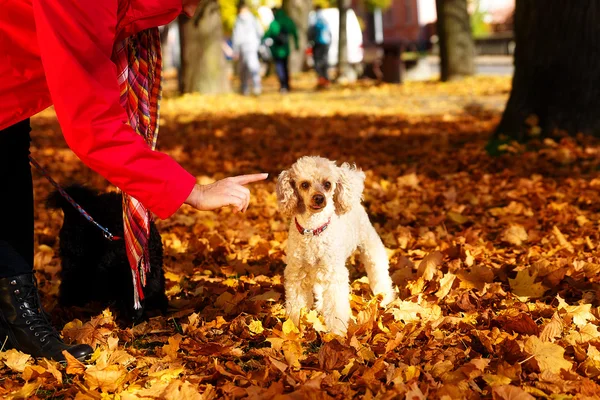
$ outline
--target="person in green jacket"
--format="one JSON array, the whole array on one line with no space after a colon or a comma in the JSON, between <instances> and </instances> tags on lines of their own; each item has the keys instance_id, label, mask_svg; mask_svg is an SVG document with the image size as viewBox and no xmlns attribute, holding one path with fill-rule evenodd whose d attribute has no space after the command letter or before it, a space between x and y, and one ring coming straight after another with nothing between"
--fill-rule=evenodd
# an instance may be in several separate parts
<instances>
[{"instance_id":1,"label":"person in green jacket","mask_svg":"<svg viewBox=\"0 0 600 400\"><path fill-rule=\"evenodd\" d=\"M263 40L270 48L275 66L276 72L280 82L280 92L284 93L289 91L289 72L288 61L290 53L290 34L293 38L296 50L299 50L298 36L296 26L292 19L286 13L281 7L274 10L274 18L264 36Z\"/></svg>"}]
</instances>

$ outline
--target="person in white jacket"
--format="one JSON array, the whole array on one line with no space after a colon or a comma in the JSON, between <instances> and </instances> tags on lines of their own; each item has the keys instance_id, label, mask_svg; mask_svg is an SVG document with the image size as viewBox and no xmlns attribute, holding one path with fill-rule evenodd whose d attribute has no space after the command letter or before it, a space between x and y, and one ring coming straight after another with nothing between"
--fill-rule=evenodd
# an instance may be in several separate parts
<instances>
[{"instance_id":1,"label":"person in white jacket","mask_svg":"<svg viewBox=\"0 0 600 400\"><path fill-rule=\"evenodd\" d=\"M246 95L250 94L249 83L251 80L253 93L258 96L261 92L261 87L260 64L258 54L259 48L263 34L263 29L256 17L251 12L245 3L241 2L238 7L239 11L233 30L232 39L234 58L238 60L242 94Z\"/></svg>"}]
</instances>

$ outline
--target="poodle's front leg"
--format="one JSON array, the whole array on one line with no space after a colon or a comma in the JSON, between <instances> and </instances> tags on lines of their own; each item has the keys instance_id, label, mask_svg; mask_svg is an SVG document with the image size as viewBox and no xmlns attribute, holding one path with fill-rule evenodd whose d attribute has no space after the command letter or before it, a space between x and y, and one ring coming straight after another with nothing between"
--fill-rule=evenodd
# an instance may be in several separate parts
<instances>
[{"instance_id":1,"label":"poodle's front leg","mask_svg":"<svg viewBox=\"0 0 600 400\"><path fill-rule=\"evenodd\" d=\"M383 299L380 305L385 306L395 299L396 295L394 290L393 285L389 272L389 263L385 248L379 236L372 225L370 224L363 224L363 229L360 246L361 260L365 267L372 291L375 295L379 294L383 294Z\"/></svg>"},{"instance_id":2,"label":"poodle's front leg","mask_svg":"<svg viewBox=\"0 0 600 400\"><path fill-rule=\"evenodd\" d=\"M340 262L335 268L320 284L322 298L322 302L318 301L320 310L324 318L327 327L334 333L342 336L346 334L351 315L349 274L344 262Z\"/></svg>"},{"instance_id":3,"label":"poodle's front leg","mask_svg":"<svg viewBox=\"0 0 600 400\"><path fill-rule=\"evenodd\" d=\"M311 309L313 304L313 294L312 279L307 275L308 268L303 267L302 264L296 261L291 261L287 266L284 272L284 282L286 301L286 312L295 325L299 326L301 312L302 308Z\"/></svg>"}]
</instances>

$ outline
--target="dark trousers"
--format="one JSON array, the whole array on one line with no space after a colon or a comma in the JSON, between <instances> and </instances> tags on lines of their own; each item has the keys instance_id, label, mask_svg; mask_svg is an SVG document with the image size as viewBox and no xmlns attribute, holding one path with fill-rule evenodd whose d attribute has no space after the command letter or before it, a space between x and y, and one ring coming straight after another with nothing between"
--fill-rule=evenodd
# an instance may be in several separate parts
<instances>
[{"instance_id":1,"label":"dark trousers","mask_svg":"<svg viewBox=\"0 0 600 400\"><path fill-rule=\"evenodd\" d=\"M319 78L323 78L329 81L328 74L328 59L329 45L315 44L313 47L313 55L315 70Z\"/></svg>"},{"instance_id":2,"label":"dark trousers","mask_svg":"<svg viewBox=\"0 0 600 400\"><path fill-rule=\"evenodd\" d=\"M289 76L288 61L288 57L283 58L275 58L274 61L276 71L280 84L280 89L289 90Z\"/></svg>"},{"instance_id":3,"label":"dark trousers","mask_svg":"<svg viewBox=\"0 0 600 400\"><path fill-rule=\"evenodd\" d=\"M0 131L0 183L3 188L0 192L0 278L8 277L33 272L34 237L33 212L33 196L32 175L29 161L30 135L31 127L28 119Z\"/></svg>"}]
</instances>

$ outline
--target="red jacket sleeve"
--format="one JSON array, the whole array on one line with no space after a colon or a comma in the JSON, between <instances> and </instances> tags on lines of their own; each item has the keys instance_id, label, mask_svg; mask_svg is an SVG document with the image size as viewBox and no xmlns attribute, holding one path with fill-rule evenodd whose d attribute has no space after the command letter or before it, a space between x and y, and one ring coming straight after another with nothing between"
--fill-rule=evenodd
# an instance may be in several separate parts
<instances>
[{"instance_id":1,"label":"red jacket sleeve","mask_svg":"<svg viewBox=\"0 0 600 400\"><path fill-rule=\"evenodd\" d=\"M34 0L33 5L40 52L47 82L61 127L67 143L83 162L125 192L134 197L161 218L166 218L176 211L189 195L195 183L195 178L187 172L174 160L165 154L150 149L144 141L127 123L126 111L120 106L116 66L111 60L117 25L117 0ZM175 16L181 9L181 0L154 0L146 3L161 3L168 11L169 5L180 4ZM143 22L146 26L150 18L144 18Z\"/></svg>"}]
</instances>

